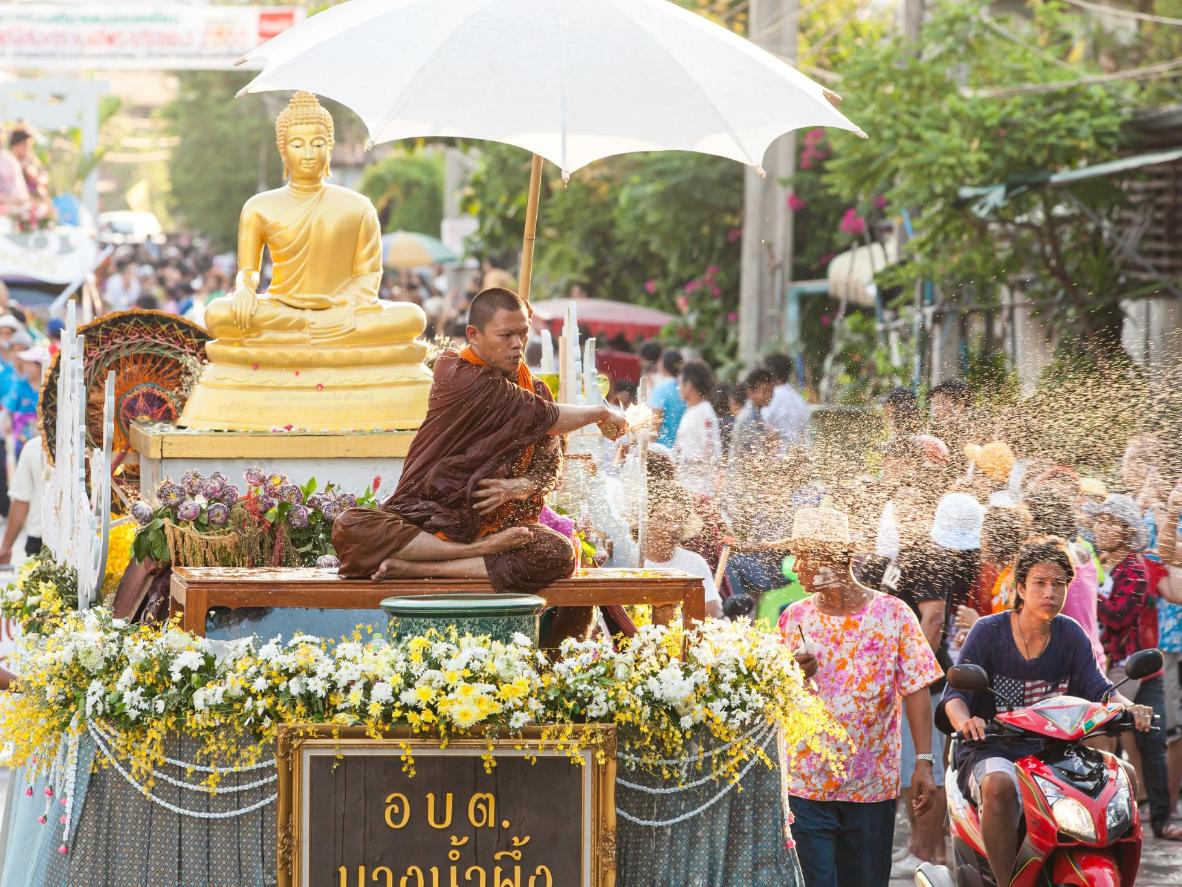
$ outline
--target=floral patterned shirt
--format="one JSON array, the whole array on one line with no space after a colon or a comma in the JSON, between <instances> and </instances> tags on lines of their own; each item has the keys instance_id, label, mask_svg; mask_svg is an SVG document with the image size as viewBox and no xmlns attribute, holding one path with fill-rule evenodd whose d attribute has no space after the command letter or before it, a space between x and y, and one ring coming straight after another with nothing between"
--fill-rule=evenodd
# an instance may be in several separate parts
<instances>
[{"instance_id":1,"label":"floral patterned shirt","mask_svg":"<svg viewBox=\"0 0 1182 887\"><path fill-rule=\"evenodd\" d=\"M872 803L898 798L900 791L901 736L900 725L903 698L940 680L943 673L912 611L901 600L877 591L862 609L850 615L832 616L819 612L813 595L786 608L779 623L784 643L799 647L801 629L820 665L813 679L816 690L849 735L850 748L840 750L847 771L842 779L815 752L803 747L788 750L790 765L788 775L790 794L812 800Z\"/></svg>"}]
</instances>

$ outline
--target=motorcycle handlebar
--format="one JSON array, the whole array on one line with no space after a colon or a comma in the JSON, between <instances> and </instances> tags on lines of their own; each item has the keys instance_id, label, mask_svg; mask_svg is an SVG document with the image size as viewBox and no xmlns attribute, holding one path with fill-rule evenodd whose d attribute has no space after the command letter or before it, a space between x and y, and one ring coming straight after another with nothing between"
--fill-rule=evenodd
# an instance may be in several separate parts
<instances>
[{"instance_id":1,"label":"motorcycle handlebar","mask_svg":"<svg viewBox=\"0 0 1182 887\"><path fill-rule=\"evenodd\" d=\"M951 733L950 737L966 744L976 744L989 739L1001 738L1017 739L1023 737L1030 738L1030 734L1007 727L995 721L991 721L986 725L984 738L980 740L971 739L958 731ZM1103 733L1115 735L1135 729L1135 721L1131 714L1126 711L1099 730L1095 731L1094 735ZM1161 733L1161 728L1156 726L1151 726L1149 733ZM1154 715L1152 719L1155 723L1161 721L1161 716Z\"/></svg>"}]
</instances>

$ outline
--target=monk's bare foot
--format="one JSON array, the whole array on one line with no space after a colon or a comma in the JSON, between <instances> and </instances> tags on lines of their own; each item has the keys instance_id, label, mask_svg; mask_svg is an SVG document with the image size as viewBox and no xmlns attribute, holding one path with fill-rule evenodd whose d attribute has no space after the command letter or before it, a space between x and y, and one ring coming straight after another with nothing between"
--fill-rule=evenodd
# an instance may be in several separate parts
<instances>
[{"instance_id":1,"label":"monk's bare foot","mask_svg":"<svg viewBox=\"0 0 1182 887\"><path fill-rule=\"evenodd\" d=\"M488 536L474 543L474 555L495 554L517 549L526 546L532 539L532 531L526 527L513 527Z\"/></svg>"},{"instance_id":2,"label":"monk's bare foot","mask_svg":"<svg viewBox=\"0 0 1182 887\"><path fill-rule=\"evenodd\" d=\"M372 576L373 581L391 580L408 577L412 568L412 562L394 557L383 560L378 569Z\"/></svg>"}]
</instances>

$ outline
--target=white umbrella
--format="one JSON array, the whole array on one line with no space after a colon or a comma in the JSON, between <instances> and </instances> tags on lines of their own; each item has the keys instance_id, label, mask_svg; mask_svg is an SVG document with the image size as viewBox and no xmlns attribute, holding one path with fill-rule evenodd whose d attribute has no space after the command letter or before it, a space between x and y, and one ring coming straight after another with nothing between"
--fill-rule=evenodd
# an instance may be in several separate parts
<instances>
[{"instance_id":1,"label":"white umbrella","mask_svg":"<svg viewBox=\"0 0 1182 887\"><path fill-rule=\"evenodd\" d=\"M311 17L249 53L244 60L264 62L263 70L242 92L303 89L336 100L359 114L374 142L423 137L459 137L511 143L535 154L521 280L527 293L541 158L552 160L566 175L600 158L637 151L685 150L727 157L759 168L768 146L782 134L803 127L824 126L862 132L834 107L838 97L753 43L667 0L352 0Z\"/></svg>"}]
</instances>

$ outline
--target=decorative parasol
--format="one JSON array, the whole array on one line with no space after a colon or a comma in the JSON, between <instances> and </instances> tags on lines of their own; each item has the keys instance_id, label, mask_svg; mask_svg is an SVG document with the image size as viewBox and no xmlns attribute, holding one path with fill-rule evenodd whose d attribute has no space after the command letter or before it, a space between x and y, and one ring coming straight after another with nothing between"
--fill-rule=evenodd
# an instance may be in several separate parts
<instances>
[{"instance_id":1,"label":"decorative parasol","mask_svg":"<svg viewBox=\"0 0 1182 887\"><path fill-rule=\"evenodd\" d=\"M134 421L174 422L178 418L205 361L205 343L211 338L202 327L175 315L159 311L138 309L108 314L78 328L78 335L85 337L83 377L87 393L86 423L88 448L102 446L104 392L108 372L115 372L113 452L116 484L134 499L139 493L138 468L121 464L130 447L129 428ZM57 420L58 360L56 356L42 388L39 411L42 440L51 462L55 460L55 432Z\"/></svg>"},{"instance_id":2,"label":"decorative parasol","mask_svg":"<svg viewBox=\"0 0 1182 887\"><path fill-rule=\"evenodd\" d=\"M381 237L382 245L383 263L385 267L403 270L442 264L446 265L455 263L458 257L439 239L420 233L404 231L397 231Z\"/></svg>"},{"instance_id":3,"label":"decorative parasol","mask_svg":"<svg viewBox=\"0 0 1182 887\"><path fill-rule=\"evenodd\" d=\"M569 303L577 306L579 326L592 335L606 340L622 334L629 339L646 336L654 336L675 319L672 315L662 311L635 304L595 298L582 298L574 300L562 298L533 302L533 320L535 327L549 329L556 337L562 327Z\"/></svg>"},{"instance_id":4,"label":"decorative parasol","mask_svg":"<svg viewBox=\"0 0 1182 887\"><path fill-rule=\"evenodd\" d=\"M783 134L804 127L829 126L860 133L860 129L835 109L839 97L751 42L667 0L353 0L312 16L247 54L243 61L263 61L264 69L242 91L307 90L347 105L365 122L373 142L425 137L473 138L514 144L534 154L526 216L520 285L523 297L529 294L543 157L558 165L564 176L600 158L638 151L685 150L727 157L759 168L768 147Z\"/></svg>"}]
</instances>

